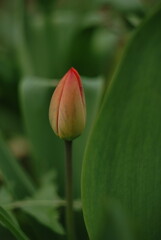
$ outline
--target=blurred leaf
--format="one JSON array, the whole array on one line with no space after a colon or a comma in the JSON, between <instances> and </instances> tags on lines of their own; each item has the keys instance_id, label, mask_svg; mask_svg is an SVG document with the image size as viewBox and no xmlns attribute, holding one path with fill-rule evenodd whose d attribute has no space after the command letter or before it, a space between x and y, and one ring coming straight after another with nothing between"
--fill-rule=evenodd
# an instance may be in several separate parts
<instances>
[{"instance_id":1,"label":"blurred leaf","mask_svg":"<svg viewBox=\"0 0 161 240\"><path fill-rule=\"evenodd\" d=\"M44 205L40 203L34 204L34 199L36 203L36 200L48 200L46 201L52 200L54 204L54 200L59 200L60 198L58 197L55 184L53 184L53 174L51 171L51 173L45 176L42 182L41 188L36 192L35 193L32 198L27 199L30 200L32 200L32 203L28 205L22 205L21 208L23 210L30 215L36 219L36 220L50 228L57 233L62 234L65 232L59 222L59 216L57 208L53 206L50 206ZM33 206L32 204L33 202Z\"/></svg>"},{"instance_id":2,"label":"blurred leaf","mask_svg":"<svg viewBox=\"0 0 161 240\"><path fill-rule=\"evenodd\" d=\"M65 72L70 66L69 55L73 46L73 41L72 41L76 31L78 31L79 21L79 16L76 12L68 11L64 10L64 11L58 9L50 16L48 15L44 16L43 14L37 13L29 16L28 21L28 25L29 25L28 29L30 38L29 39L29 45L32 63L35 71L35 75L42 77L60 77L62 72Z\"/></svg>"},{"instance_id":3,"label":"blurred leaf","mask_svg":"<svg viewBox=\"0 0 161 240\"><path fill-rule=\"evenodd\" d=\"M4 186L3 185L0 189L0 205L6 204L12 202L13 198L12 197L11 192L9 192L7 188Z\"/></svg>"},{"instance_id":4,"label":"blurred leaf","mask_svg":"<svg viewBox=\"0 0 161 240\"><path fill-rule=\"evenodd\" d=\"M29 240L29 239L22 231L19 226L17 222L13 220L13 219L7 211L1 207L0 208L0 224L5 227L15 236L17 240Z\"/></svg>"},{"instance_id":5,"label":"blurred leaf","mask_svg":"<svg viewBox=\"0 0 161 240\"><path fill-rule=\"evenodd\" d=\"M22 128L22 125L19 117L14 110L12 110L9 108L5 108L4 106L0 105L0 125L2 134L10 138L11 137L15 135L15 133L20 133ZM7 95L6 98L8 98ZM11 101L13 102L12 99Z\"/></svg>"},{"instance_id":6,"label":"blurred leaf","mask_svg":"<svg viewBox=\"0 0 161 240\"><path fill-rule=\"evenodd\" d=\"M34 71L31 63L31 59L32 59L29 52L26 36L26 31L25 33L26 27L25 14L26 16L25 9L26 5L25 1L17 0L13 1L15 2L10 2L9 7L9 12L12 17L11 19L12 33L12 41L14 44L15 51L17 60L18 60L20 68L21 67L22 74L33 74Z\"/></svg>"},{"instance_id":7,"label":"blurred leaf","mask_svg":"<svg viewBox=\"0 0 161 240\"><path fill-rule=\"evenodd\" d=\"M118 9L122 10L123 11L129 11L127 12L134 11L142 11L143 9L143 5L142 1L138 0L130 0L132 1L124 0L105 0L107 4L109 4L113 6ZM105 4L105 2L101 0L103 4L104 2ZM94 0L97 1L99 0Z\"/></svg>"},{"instance_id":8,"label":"blurred leaf","mask_svg":"<svg viewBox=\"0 0 161 240\"><path fill-rule=\"evenodd\" d=\"M56 168L58 175L58 182L60 185L61 193L64 193L63 187L64 185L64 148L63 141L58 138L53 132L50 126L48 116L48 112L50 100L53 92L57 82L47 81L41 79L35 78L25 78L22 82L20 89L22 108L23 112L28 135L32 144L32 150L35 157L33 162L37 175L40 177L51 169ZM80 197L80 178L82 159L87 138L99 106L103 83L102 79L84 79L83 81L85 90L87 106L87 125L83 135L74 142L74 188L75 196Z\"/></svg>"},{"instance_id":9,"label":"blurred leaf","mask_svg":"<svg viewBox=\"0 0 161 240\"><path fill-rule=\"evenodd\" d=\"M16 198L22 198L33 193L34 189L34 187L30 179L29 178L21 168L18 164L17 160L13 157L7 148L7 147L1 135L0 136L0 169L6 181L7 185L10 189Z\"/></svg>"},{"instance_id":10,"label":"blurred leaf","mask_svg":"<svg viewBox=\"0 0 161 240\"><path fill-rule=\"evenodd\" d=\"M37 3L40 7L43 12L47 14L48 14L52 13L50 12L53 11L53 6L56 1L54 0L48 0L48 2L47 2L44 0L39 0Z\"/></svg>"},{"instance_id":11,"label":"blurred leaf","mask_svg":"<svg viewBox=\"0 0 161 240\"><path fill-rule=\"evenodd\" d=\"M89 235L91 240L95 239L96 234L98 230L98 222L101 216L102 210L102 200L107 196L116 200L127 213L136 230L136 239L140 240L149 240L160 239L161 233L161 192L160 190L161 176L161 96L160 92L161 86L161 69L160 65L161 53L161 33L160 29L161 15L161 10L159 10L145 22L136 33L128 47L121 65L106 95L106 97L88 144L85 160L83 165L82 184L82 196L85 220Z\"/></svg>"}]
</instances>

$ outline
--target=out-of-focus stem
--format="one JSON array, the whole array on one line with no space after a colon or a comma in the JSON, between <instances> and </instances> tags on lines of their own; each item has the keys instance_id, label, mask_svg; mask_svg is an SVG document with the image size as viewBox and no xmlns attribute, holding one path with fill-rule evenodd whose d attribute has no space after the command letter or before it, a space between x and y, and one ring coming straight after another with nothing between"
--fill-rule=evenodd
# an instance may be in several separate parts
<instances>
[{"instance_id":1,"label":"out-of-focus stem","mask_svg":"<svg viewBox=\"0 0 161 240\"><path fill-rule=\"evenodd\" d=\"M66 208L66 221L67 239L70 240L75 240L74 226L73 215L73 191L72 174L72 141L65 141L66 157L66 177L65 181L66 189L66 199L67 203Z\"/></svg>"}]
</instances>

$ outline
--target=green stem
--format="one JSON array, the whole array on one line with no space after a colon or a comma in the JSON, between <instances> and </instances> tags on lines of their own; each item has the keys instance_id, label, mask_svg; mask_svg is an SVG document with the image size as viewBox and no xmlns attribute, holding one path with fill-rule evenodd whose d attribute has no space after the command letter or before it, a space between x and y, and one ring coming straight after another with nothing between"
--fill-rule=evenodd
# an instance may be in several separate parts
<instances>
[{"instance_id":1,"label":"green stem","mask_svg":"<svg viewBox=\"0 0 161 240\"><path fill-rule=\"evenodd\" d=\"M75 238L74 230L73 213L73 194L72 172L72 141L65 141L66 157L66 177L65 181L66 189L66 199L67 203L66 208L66 221L67 239L70 240L74 240Z\"/></svg>"}]
</instances>

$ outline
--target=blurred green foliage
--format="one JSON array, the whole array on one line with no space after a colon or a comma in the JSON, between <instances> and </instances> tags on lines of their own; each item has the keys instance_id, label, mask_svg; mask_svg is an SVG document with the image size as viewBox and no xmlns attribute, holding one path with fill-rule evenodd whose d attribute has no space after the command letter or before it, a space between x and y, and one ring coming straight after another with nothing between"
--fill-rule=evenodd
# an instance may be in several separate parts
<instances>
[{"instance_id":1,"label":"blurred green foliage","mask_svg":"<svg viewBox=\"0 0 161 240\"><path fill-rule=\"evenodd\" d=\"M99 109L110 81L121 58L124 47L133 33L138 27L144 18L152 12L154 7L160 1L144 0L77 0L66 1L62 0L0 0L0 132L0 204L0 224L0 238L5 240L20 239L32 239L49 239L62 240L67 238L63 235L64 223L64 183L63 143L55 137L48 123L48 108L51 95L58 81L71 66L75 67L82 77L87 101L87 126L83 135L74 144L74 202L76 229L79 240L84 240L88 238L83 219L80 201L80 182L81 168L84 151L94 121L99 115ZM20 224L15 223L15 217Z\"/></svg>"}]
</instances>

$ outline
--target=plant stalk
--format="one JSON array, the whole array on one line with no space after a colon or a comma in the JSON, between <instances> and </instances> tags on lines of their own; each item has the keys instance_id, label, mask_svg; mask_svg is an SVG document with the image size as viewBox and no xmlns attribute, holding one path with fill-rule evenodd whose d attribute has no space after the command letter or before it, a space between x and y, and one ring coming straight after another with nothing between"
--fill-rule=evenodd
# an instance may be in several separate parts
<instances>
[{"instance_id":1,"label":"plant stalk","mask_svg":"<svg viewBox=\"0 0 161 240\"><path fill-rule=\"evenodd\" d=\"M67 200L66 209L66 221L67 239L70 240L75 240L74 226L73 211L73 189L72 172L72 141L65 141L66 159L66 177L65 181L66 193L66 202Z\"/></svg>"}]
</instances>

